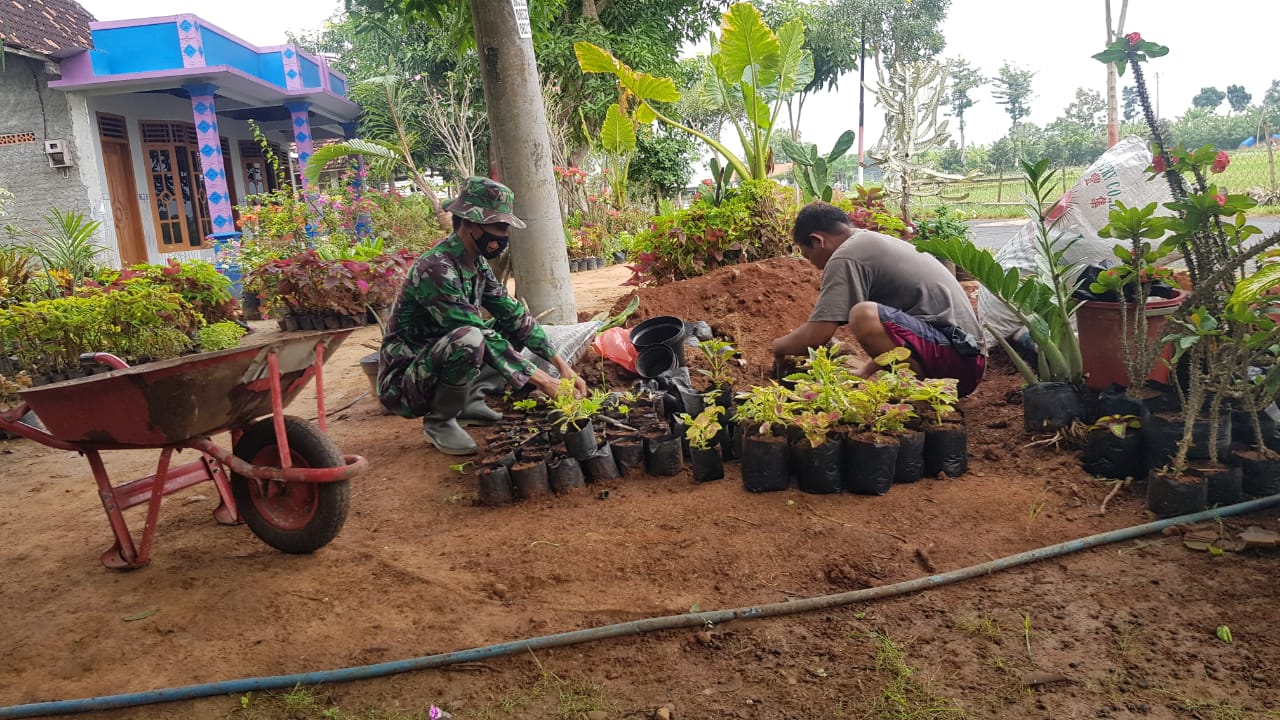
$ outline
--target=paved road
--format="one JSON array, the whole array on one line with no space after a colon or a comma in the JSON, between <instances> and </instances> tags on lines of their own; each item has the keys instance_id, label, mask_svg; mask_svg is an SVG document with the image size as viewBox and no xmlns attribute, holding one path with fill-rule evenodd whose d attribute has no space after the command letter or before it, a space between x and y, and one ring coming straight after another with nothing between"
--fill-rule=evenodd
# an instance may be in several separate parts
<instances>
[{"instance_id":1,"label":"paved road","mask_svg":"<svg viewBox=\"0 0 1280 720\"><path fill-rule=\"evenodd\" d=\"M1027 220L1021 219L996 219L994 220L973 220L968 222L971 237L977 246L996 250L1009 240ZM1280 217L1267 216L1251 218L1249 222L1263 230L1263 236L1267 236L1280 229Z\"/></svg>"}]
</instances>

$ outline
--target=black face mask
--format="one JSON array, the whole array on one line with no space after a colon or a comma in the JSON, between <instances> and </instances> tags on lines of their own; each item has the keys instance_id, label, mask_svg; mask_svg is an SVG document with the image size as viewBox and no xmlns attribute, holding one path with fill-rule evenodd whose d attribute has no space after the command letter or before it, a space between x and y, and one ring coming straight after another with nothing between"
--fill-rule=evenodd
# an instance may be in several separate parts
<instances>
[{"instance_id":1,"label":"black face mask","mask_svg":"<svg viewBox=\"0 0 1280 720\"><path fill-rule=\"evenodd\" d=\"M492 260L498 258L507 247L509 242L509 237L495 235L483 230L481 234L475 241L481 255L487 260ZM497 249L491 252L488 249L490 245L496 243Z\"/></svg>"}]
</instances>

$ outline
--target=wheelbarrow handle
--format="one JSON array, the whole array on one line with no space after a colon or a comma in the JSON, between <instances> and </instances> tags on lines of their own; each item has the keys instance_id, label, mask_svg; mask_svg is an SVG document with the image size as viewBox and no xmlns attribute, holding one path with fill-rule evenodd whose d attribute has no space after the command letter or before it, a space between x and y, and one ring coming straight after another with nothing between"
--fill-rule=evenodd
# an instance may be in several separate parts
<instances>
[{"instance_id":1,"label":"wheelbarrow handle","mask_svg":"<svg viewBox=\"0 0 1280 720\"><path fill-rule=\"evenodd\" d=\"M82 364L98 363L106 365L114 369L123 369L129 367L128 363L116 356L110 353L100 352L94 353L84 353L80 354L79 359Z\"/></svg>"}]
</instances>

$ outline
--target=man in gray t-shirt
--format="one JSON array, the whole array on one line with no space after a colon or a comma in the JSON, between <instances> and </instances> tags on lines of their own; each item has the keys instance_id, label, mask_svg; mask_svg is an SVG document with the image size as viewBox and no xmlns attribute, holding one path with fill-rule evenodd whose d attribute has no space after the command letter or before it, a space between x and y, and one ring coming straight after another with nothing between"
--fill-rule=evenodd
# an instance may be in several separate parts
<instances>
[{"instance_id":1,"label":"man in gray t-shirt","mask_svg":"<svg viewBox=\"0 0 1280 720\"><path fill-rule=\"evenodd\" d=\"M872 358L901 345L912 351L910 366L922 377L956 378L961 396L971 393L984 373L986 360L978 344L979 326L968 297L952 273L933 257L919 252L908 242L875 232L854 229L843 210L819 201L802 207L793 228L793 238L805 259L823 271L820 295L808 322L772 342L774 357L800 355L829 341L838 326L848 323L856 339ZM871 359L858 368L858 375L868 378L881 368Z\"/></svg>"}]
</instances>

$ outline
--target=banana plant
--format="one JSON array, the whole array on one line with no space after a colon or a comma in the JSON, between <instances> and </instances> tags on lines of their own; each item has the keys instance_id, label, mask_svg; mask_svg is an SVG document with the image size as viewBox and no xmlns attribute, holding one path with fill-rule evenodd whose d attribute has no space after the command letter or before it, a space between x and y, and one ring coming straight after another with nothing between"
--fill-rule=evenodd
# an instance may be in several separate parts
<instances>
[{"instance_id":1,"label":"banana plant","mask_svg":"<svg viewBox=\"0 0 1280 720\"><path fill-rule=\"evenodd\" d=\"M712 37L711 61L726 96L742 102L743 112L740 119L735 113L731 117L743 149L743 157L737 156L715 138L664 115L653 104L677 102L681 97L672 79L637 71L613 57L608 51L585 41L575 42L574 51L583 73L613 74L617 80L621 95L620 104L628 107L635 100L634 121L646 125L657 120L695 136L724 158L742 180L767 178L771 158L770 141L786 99L795 89L800 65L805 53L803 23L797 19L784 24L776 33L765 24L758 10L748 3L736 3L723 14L720 38Z\"/></svg>"},{"instance_id":2,"label":"banana plant","mask_svg":"<svg viewBox=\"0 0 1280 720\"><path fill-rule=\"evenodd\" d=\"M1020 372L1026 385L1055 382L1079 385L1083 383L1083 363L1079 343L1071 323L1080 303L1071 297L1081 266L1065 262L1065 253L1075 241L1055 229L1056 222L1047 218L1055 188L1047 159L1034 164L1022 161L1024 176L1030 191L1026 199L1027 213L1037 229L1038 272L1024 277L1017 268L1003 269L988 250L979 248L966 237L947 237L916 243L918 249L954 263L971 274L1022 321L1038 349L1037 369L1031 368L1002 336L996 338Z\"/></svg>"},{"instance_id":3,"label":"banana plant","mask_svg":"<svg viewBox=\"0 0 1280 720\"><path fill-rule=\"evenodd\" d=\"M794 176L803 194L806 203L819 198L827 202L831 201L834 191L829 182L831 168L838 159L846 154L851 147L855 138L855 133L847 129L837 140L832 150L826 156L819 156L815 145L802 145L786 137L780 137L779 142L786 154L795 163Z\"/></svg>"}]
</instances>

